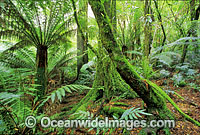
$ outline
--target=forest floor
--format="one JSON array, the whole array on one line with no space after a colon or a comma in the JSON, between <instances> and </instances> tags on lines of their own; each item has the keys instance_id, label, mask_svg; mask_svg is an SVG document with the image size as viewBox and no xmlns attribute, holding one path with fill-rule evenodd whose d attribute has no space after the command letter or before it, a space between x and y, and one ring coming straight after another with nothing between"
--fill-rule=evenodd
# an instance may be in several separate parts
<instances>
[{"instance_id":1,"label":"forest floor","mask_svg":"<svg viewBox=\"0 0 200 135\"><path fill-rule=\"evenodd\" d=\"M198 121L200 121L200 92L186 85L185 87L176 87L173 85L173 81L165 79L161 79L163 80L154 80L152 81L161 87L161 88L166 89L173 91L177 93L184 98L184 100L172 93L169 93L169 95L175 102L180 108L183 112L190 116L194 119ZM171 128L171 134L176 135L199 135L200 131L200 127L196 126L190 122L185 120L175 109L170 103L167 103L168 108L175 114L176 118L176 124L174 128ZM86 95L86 92L81 94L77 93L67 94L65 99L69 99L68 100L64 100L61 104L58 104L51 109L49 115L53 115L53 114L62 112L63 111L69 110L77 103ZM142 108L142 101L139 97L134 99L121 99L116 102L120 102L130 105L127 107L120 107L123 109L128 109L134 107L138 108ZM74 134L88 134L87 131L89 129L85 129L81 128L81 129L77 128L73 133ZM99 106L97 106L92 108L89 105L88 110L93 114L98 110ZM140 132L141 128L134 128L131 132L131 134L136 135ZM111 134L122 134L123 130L119 128L114 132ZM66 129L66 134L70 134L73 130L69 128L70 129ZM88 133L91 134L96 134L96 130L92 130ZM198 78L195 83L200 84L200 79ZM163 85L165 81L169 85ZM113 103L109 103L109 105L115 104ZM107 117L102 115L99 117ZM62 108L67 108L68 109L64 109Z\"/></svg>"}]
</instances>

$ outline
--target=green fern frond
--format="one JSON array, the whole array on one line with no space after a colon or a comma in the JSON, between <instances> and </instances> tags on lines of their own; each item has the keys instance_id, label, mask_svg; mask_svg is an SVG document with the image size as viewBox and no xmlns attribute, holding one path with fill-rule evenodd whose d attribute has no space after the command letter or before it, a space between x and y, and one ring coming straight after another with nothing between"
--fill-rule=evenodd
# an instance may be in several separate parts
<instances>
[{"instance_id":1,"label":"green fern frond","mask_svg":"<svg viewBox=\"0 0 200 135\"><path fill-rule=\"evenodd\" d=\"M56 90L50 93L50 97L49 95L48 98L51 97L51 102L52 100L53 104L56 98L56 96L61 103L63 97L65 96L65 92L72 93L72 91L77 91L75 92L80 91L88 89L92 89L91 88L83 85L77 85L73 84L75 85L69 85L63 86L60 88L59 88Z\"/></svg>"},{"instance_id":2,"label":"green fern frond","mask_svg":"<svg viewBox=\"0 0 200 135\"><path fill-rule=\"evenodd\" d=\"M144 109L137 108L133 107L134 108L131 108L125 111L122 115L120 119L123 119L128 120L130 117L131 121L133 119L138 119L138 117L143 117L139 114L148 115L153 115L149 113L146 113Z\"/></svg>"}]
</instances>

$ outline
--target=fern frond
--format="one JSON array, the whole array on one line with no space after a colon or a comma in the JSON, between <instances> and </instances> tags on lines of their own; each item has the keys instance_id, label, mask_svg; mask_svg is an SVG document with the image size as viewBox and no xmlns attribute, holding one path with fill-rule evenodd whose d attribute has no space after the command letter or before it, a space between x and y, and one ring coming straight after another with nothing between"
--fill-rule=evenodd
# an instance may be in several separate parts
<instances>
[{"instance_id":1,"label":"fern frond","mask_svg":"<svg viewBox=\"0 0 200 135\"><path fill-rule=\"evenodd\" d=\"M50 93L50 97L49 95L48 98L51 97L51 101L54 103L56 96L61 103L63 97L65 96L65 92L72 93L72 91L79 91L88 89L92 89L91 88L83 85L68 85L64 86L61 86L63 87L59 88L56 90Z\"/></svg>"},{"instance_id":2,"label":"fern frond","mask_svg":"<svg viewBox=\"0 0 200 135\"><path fill-rule=\"evenodd\" d=\"M123 119L128 120L129 117L131 120L134 119L138 119L138 117L143 117L139 114L148 115L153 115L149 113L146 113L144 109L137 108L133 107L134 108L131 108L125 111L122 115L120 119Z\"/></svg>"}]
</instances>

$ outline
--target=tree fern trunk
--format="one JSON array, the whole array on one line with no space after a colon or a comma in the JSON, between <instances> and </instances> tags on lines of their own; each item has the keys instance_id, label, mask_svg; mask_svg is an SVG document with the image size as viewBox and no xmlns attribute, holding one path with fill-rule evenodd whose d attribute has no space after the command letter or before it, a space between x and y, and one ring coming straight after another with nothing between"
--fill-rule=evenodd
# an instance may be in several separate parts
<instances>
[{"instance_id":1,"label":"tree fern trunk","mask_svg":"<svg viewBox=\"0 0 200 135\"><path fill-rule=\"evenodd\" d=\"M45 95L47 88L47 46L40 45L39 47L38 45L36 57L37 65L36 64L37 68L36 79L36 84L41 85L37 87L38 91L37 94L39 97L43 97Z\"/></svg>"}]
</instances>

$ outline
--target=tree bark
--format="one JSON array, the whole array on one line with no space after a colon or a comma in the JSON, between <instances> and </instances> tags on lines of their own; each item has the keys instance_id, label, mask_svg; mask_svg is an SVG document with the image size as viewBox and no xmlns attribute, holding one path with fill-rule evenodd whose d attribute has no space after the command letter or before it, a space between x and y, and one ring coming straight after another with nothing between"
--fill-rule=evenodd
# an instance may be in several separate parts
<instances>
[{"instance_id":1,"label":"tree bark","mask_svg":"<svg viewBox=\"0 0 200 135\"><path fill-rule=\"evenodd\" d=\"M173 117L171 113L167 107L166 108L166 103L165 99L166 99L174 106L176 110L188 120L193 123L199 126L200 126L200 123L196 121L189 116L182 112L179 108L169 96L160 88L155 84L148 80L141 78L137 72L133 69L133 67L127 60L123 55L116 41L115 36L112 32L112 28L104 8L104 6L101 2L101 0L89 0L89 3L91 6L100 29L100 34L102 45L104 46L108 53L114 65L118 72L125 81L132 89L136 91L136 92L143 100L147 105L149 113L157 111L160 117L160 118L164 119L168 118L169 119L173 119ZM78 106L85 102L86 99L88 101L95 92L93 91L89 91L89 93L82 99L80 103L71 110L68 114L72 113L78 109L78 108L82 109ZM75 2L72 0L74 11L75 19L77 23L77 25L80 25L78 21L76 13ZM84 35L82 32L82 37L84 37ZM89 44L87 45L91 48L92 48Z\"/></svg>"}]
</instances>

